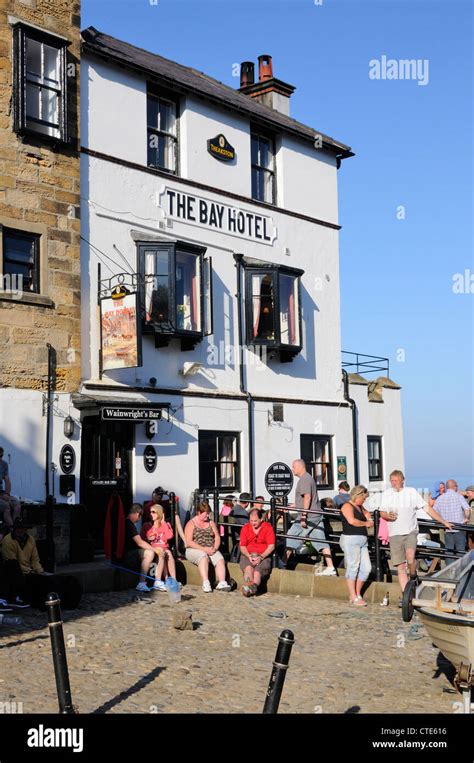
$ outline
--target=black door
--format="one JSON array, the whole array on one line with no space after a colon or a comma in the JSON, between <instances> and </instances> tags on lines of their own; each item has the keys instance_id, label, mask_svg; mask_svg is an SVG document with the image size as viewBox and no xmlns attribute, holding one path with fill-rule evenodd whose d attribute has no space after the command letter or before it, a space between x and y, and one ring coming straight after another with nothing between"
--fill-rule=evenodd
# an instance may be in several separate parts
<instances>
[{"instance_id":1,"label":"black door","mask_svg":"<svg viewBox=\"0 0 474 763\"><path fill-rule=\"evenodd\" d=\"M81 472L80 485L81 503L86 506L89 519L89 527L97 549L103 549L103 536L107 507L111 494L115 491L119 493L126 511L132 503L132 474L134 435L134 424L129 422L102 421L99 416L87 416L82 422Z\"/></svg>"}]
</instances>

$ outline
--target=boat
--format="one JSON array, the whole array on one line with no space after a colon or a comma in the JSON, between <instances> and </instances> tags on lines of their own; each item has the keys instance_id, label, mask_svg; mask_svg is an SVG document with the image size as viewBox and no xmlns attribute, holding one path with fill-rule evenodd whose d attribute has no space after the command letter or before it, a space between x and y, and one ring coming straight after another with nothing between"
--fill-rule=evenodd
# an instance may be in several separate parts
<instances>
[{"instance_id":1,"label":"boat","mask_svg":"<svg viewBox=\"0 0 474 763\"><path fill-rule=\"evenodd\" d=\"M410 622L415 610L433 642L456 669L455 685L464 696L465 712L471 712L470 692L474 682L473 670L474 666L474 550L471 550L461 558L456 560L441 570L425 577L420 581L410 581L405 589L403 597L402 614L404 621Z\"/></svg>"}]
</instances>

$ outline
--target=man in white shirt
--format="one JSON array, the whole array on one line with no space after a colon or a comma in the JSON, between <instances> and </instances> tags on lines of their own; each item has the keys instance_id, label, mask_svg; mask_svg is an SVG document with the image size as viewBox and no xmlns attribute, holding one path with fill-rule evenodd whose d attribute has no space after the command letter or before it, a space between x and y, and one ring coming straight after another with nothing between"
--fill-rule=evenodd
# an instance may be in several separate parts
<instances>
[{"instance_id":1,"label":"man in white shirt","mask_svg":"<svg viewBox=\"0 0 474 763\"><path fill-rule=\"evenodd\" d=\"M399 470L394 470L390 475L391 488L387 489L381 494L378 507L381 515L388 523L391 560L393 565L397 568L399 585L403 591L408 581L407 562L411 579L416 579L416 568L415 557L418 531L417 510L422 509L433 519L449 529L452 527L449 522L445 521L434 509L429 506L415 488L404 487L404 474Z\"/></svg>"}]
</instances>

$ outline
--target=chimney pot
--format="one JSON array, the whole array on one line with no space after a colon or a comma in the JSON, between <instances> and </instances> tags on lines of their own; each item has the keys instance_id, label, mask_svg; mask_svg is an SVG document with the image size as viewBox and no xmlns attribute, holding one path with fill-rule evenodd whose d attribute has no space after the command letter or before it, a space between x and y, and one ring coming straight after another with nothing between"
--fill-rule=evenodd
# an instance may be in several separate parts
<instances>
[{"instance_id":1,"label":"chimney pot","mask_svg":"<svg viewBox=\"0 0 474 763\"><path fill-rule=\"evenodd\" d=\"M240 87L244 87L255 83L255 67L253 62L249 61L241 62L240 83Z\"/></svg>"},{"instance_id":2,"label":"chimney pot","mask_svg":"<svg viewBox=\"0 0 474 763\"><path fill-rule=\"evenodd\" d=\"M272 58L269 54L265 54L258 57L259 65L259 81L264 81L273 78Z\"/></svg>"}]
</instances>

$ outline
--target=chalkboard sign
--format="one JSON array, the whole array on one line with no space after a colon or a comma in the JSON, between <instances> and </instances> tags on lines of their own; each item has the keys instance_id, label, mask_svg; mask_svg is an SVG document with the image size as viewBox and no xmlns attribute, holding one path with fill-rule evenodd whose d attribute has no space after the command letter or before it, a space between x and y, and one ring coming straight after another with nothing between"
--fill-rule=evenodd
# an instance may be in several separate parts
<instances>
[{"instance_id":1,"label":"chalkboard sign","mask_svg":"<svg viewBox=\"0 0 474 763\"><path fill-rule=\"evenodd\" d=\"M265 484L267 492L275 498L286 497L292 490L294 478L290 467L286 464L282 462L274 462L268 469L265 475Z\"/></svg>"},{"instance_id":2,"label":"chalkboard sign","mask_svg":"<svg viewBox=\"0 0 474 763\"><path fill-rule=\"evenodd\" d=\"M75 467L76 462L75 451L71 445L64 445L61 450L59 460L61 469L64 474L68 474L72 473Z\"/></svg>"},{"instance_id":3,"label":"chalkboard sign","mask_svg":"<svg viewBox=\"0 0 474 763\"><path fill-rule=\"evenodd\" d=\"M155 471L157 463L157 456L155 448L151 445L147 445L144 450L143 458L144 460L144 465L145 469L149 474Z\"/></svg>"}]
</instances>

